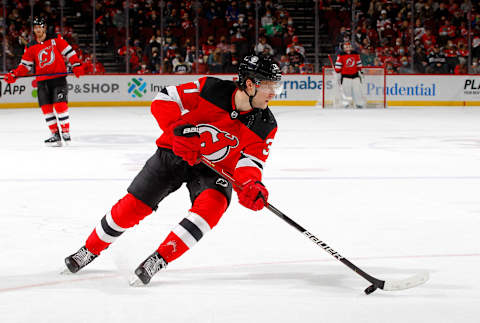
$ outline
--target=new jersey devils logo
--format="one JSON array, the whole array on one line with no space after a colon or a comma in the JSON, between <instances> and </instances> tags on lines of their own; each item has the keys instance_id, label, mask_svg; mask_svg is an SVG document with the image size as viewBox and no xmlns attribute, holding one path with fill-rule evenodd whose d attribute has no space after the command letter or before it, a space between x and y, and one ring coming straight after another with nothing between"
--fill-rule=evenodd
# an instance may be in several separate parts
<instances>
[{"instance_id":1,"label":"new jersey devils logo","mask_svg":"<svg viewBox=\"0 0 480 323\"><path fill-rule=\"evenodd\" d=\"M47 47L43 49L38 53L38 55L39 67L42 68L53 63L55 59L55 55L51 47Z\"/></svg>"},{"instance_id":2,"label":"new jersey devils logo","mask_svg":"<svg viewBox=\"0 0 480 323\"><path fill-rule=\"evenodd\" d=\"M346 67L353 67L355 65L355 61L354 59L349 57L350 58L347 58L345 63Z\"/></svg>"},{"instance_id":3,"label":"new jersey devils logo","mask_svg":"<svg viewBox=\"0 0 480 323\"><path fill-rule=\"evenodd\" d=\"M226 132L221 131L215 127L211 125L207 124L200 124L196 127L198 127L200 135L201 143L201 153L208 159L213 162L217 162L225 158L229 153L231 148L234 148L238 146L239 142L238 138Z\"/></svg>"}]
</instances>

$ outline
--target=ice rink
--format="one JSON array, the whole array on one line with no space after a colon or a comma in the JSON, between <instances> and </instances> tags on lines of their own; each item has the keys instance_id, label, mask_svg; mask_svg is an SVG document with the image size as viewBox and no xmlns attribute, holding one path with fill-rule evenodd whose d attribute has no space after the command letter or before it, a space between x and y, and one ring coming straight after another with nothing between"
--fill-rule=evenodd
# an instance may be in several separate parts
<instances>
[{"instance_id":1,"label":"ice rink","mask_svg":"<svg viewBox=\"0 0 480 323\"><path fill-rule=\"evenodd\" d=\"M0 109L0 322L169 322L207 323L288 322L455 322L480 322L480 107L442 107L370 109L364 110L323 110L317 107L272 107L280 126L264 173L264 182L270 192L269 202L365 271L381 279L397 279L421 272L428 272L431 278L426 284L404 291L389 292L378 290L367 297L362 291L370 284L268 210L255 213L240 206L235 195L231 206L218 225L191 250L153 278L148 287L136 288L128 286L128 278L140 262L153 252L169 232L185 215L190 206L186 187L166 198L157 211L126 233L89 266L76 275L62 275L64 258L78 249L108 209L125 194L127 186L156 148L154 141L161 133L147 107L126 108L70 108L72 143L69 147L45 148L42 142L49 134L40 109Z\"/></svg>"}]
</instances>

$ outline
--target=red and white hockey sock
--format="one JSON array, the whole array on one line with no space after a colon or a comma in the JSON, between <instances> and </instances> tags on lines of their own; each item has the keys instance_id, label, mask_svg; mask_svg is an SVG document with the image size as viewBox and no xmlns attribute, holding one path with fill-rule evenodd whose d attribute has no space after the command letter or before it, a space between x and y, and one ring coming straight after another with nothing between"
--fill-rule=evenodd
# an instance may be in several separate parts
<instances>
[{"instance_id":1,"label":"red and white hockey sock","mask_svg":"<svg viewBox=\"0 0 480 323\"><path fill-rule=\"evenodd\" d=\"M69 117L68 106L66 102L59 102L54 104L54 106L62 131L62 133L68 133L70 125L69 121Z\"/></svg>"},{"instance_id":2,"label":"red and white hockey sock","mask_svg":"<svg viewBox=\"0 0 480 323\"><path fill-rule=\"evenodd\" d=\"M59 131L57 123L57 119L54 113L53 112L53 105L49 104L41 106L41 108L42 112L45 118L46 123L50 130L52 134L53 134Z\"/></svg>"},{"instance_id":3,"label":"red and white hockey sock","mask_svg":"<svg viewBox=\"0 0 480 323\"><path fill-rule=\"evenodd\" d=\"M209 189L201 193L196 199L193 206L190 210L189 215L180 221L180 222L172 231L162 243L157 250L162 257L169 263L182 255L188 250L192 248L199 240L217 224L227 207L227 201L225 196L221 193L213 189Z\"/></svg>"},{"instance_id":4,"label":"red and white hockey sock","mask_svg":"<svg viewBox=\"0 0 480 323\"><path fill-rule=\"evenodd\" d=\"M129 228L137 224L148 215L152 213L152 209L129 193L125 197L118 201L112 208L101 220L95 229L91 233L86 242L86 248L91 252L98 255L112 243Z\"/></svg>"}]
</instances>

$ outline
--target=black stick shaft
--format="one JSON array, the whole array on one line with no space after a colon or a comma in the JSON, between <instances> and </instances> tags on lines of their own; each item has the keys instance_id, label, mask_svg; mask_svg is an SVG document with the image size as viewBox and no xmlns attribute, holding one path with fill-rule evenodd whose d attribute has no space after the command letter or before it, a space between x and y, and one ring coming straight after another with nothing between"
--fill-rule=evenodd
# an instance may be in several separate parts
<instances>
[{"instance_id":1,"label":"black stick shaft","mask_svg":"<svg viewBox=\"0 0 480 323\"><path fill-rule=\"evenodd\" d=\"M20 78L36 77L39 76L50 76L63 75L74 74L71 72L63 72L65 73L60 73L42 74L32 74L21 76L16 77L17 79ZM4 76L0 76L0 79L4 79Z\"/></svg>"},{"instance_id":2,"label":"black stick shaft","mask_svg":"<svg viewBox=\"0 0 480 323\"><path fill-rule=\"evenodd\" d=\"M333 249L326 243L318 238L289 217L267 202L266 208L283 220L299 231L308 238L314 243L322 248L328 253L351 269L359 275L371 283L378 287L382 289L384 285L384 281L378 279L368 274L341 255Z\"/></svg>"},{"instance_id":3,"label":"black stick shaft","mask_svg":"<svg viewBox=\"0 0 480 323\"><path fill-rule=\"evenodd\" d=\"M273 213L307 237L314 243L319 246L338 260L351 269L356 273L377 287L383 289L385 282L374 277L368 274L341 255L333 249L326 243L318 238L282 212L275 207L269 203L267 203L266 208ZM241 189L242 187L234 178L223 170L219 170L217 166L213 163L204 157L200 158L204 164L221 176L225 178L232 183L232 185L236 187Z\"/></svg>"}]
</instances>

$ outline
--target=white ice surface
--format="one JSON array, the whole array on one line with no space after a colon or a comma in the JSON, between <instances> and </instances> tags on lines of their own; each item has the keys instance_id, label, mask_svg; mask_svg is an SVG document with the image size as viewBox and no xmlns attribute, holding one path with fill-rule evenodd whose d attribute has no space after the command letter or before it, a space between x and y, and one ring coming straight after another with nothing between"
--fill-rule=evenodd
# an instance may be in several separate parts
<instances>
[{"instance_id":1,"label":"white ice surface","mask_svg":"<svg viewBox=\"0 0 480 323\"><path fill-rule=\"evenodd\" d=\"M239 206L236 197L217 227L200 241L198 245L157 275L147 288L132 288L126 282L136 266L158 246L172 227L184 217L190 205L185 186L165 199L156 212L128 231L96 260L77 275L60 275L65 257L78 249L107 210L123 195L130 182L153 152L159 131L148 108L70 108L73 143L70 147L48 148L42 145L48 134L40 109L0 110L0 322L220 322L224 323L269 322L480 322L480 108L399 108L360 110L326 110L307 107L273 107L279 127L264 174L264 181L270 192L271 203L368 273L381 279L400 279L419 272L430 272L430 279L426 284L404 291L388 292L379 290L368 296L363 294L367 282L268 210L254 213Z\"/></svg>"}]
</instances>

